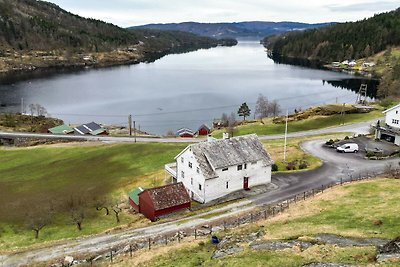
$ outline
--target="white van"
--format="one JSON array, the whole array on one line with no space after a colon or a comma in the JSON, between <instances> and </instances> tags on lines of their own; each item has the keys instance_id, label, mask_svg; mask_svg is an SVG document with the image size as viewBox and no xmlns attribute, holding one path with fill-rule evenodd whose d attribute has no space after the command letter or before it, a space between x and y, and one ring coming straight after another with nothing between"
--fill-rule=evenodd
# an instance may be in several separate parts
<instances>
[{"instance_id":1,"label":"white van","mask_svg":"<svg viewBox=\"0 0 400 267\"><path fill-rule=\"evenodd\" d=\"M337 152L346 153L357 153L359 150L358 144L354 143L347 143L342 145L336 148Z\"/></svg>"}]
</instances>

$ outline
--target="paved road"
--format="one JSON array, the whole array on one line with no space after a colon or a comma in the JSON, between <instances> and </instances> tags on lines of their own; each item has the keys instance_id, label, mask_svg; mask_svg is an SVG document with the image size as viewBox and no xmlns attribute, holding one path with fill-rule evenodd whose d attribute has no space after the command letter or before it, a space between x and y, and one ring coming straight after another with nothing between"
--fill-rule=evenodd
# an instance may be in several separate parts
<instances>
[{"instance_id":1,"label":"paved road","mask_svg":"<svg viewBox=\"0 0 400 267\"><path fill-rule=\"evenodd\" d=\"M130 137L123 137L101 136L86 136L64 135L42 134L32 133L10 132L0 132L0 138L14 138L18 137L23 138L37 138L52 139L75 140L93 141L114 142L134 142L136 138ZM368 133L370 125L378 120L376 119L370 121L340 126L308 131L298 132L288 134L288 138L295 137L301 137L306 136L340 132L363 133ZM187 138L189 139L175 138L163 138L151 137L147 138L143 137L137 137L136 140L138 142L159 142L166 143L164 142L175 143L188 143L199 142L205 139L195 139ZM260 137L261 140L265 140L280 139L284 138L284 134L280 134L276 135L269 135Z\"/></svg>"},{"instance_id":2,"label":"paved road","mask_svg":"<svg viewBox=\"0 0 400 267\"><path fill-rule=\"evenodd\" d=\"M209 219L199 218L205 214L200 214L192 217L183 219L184 222L177 221L155 225L139 229L126 230L120 233L114 234L105 234L73 240L67 241L63 244L45 248L32 250L15 254L5 255L0 256L0 263L4 266L17 266L34 261L45 261L56 258L77 253L91 253L108 249L119 244L123 244L140 239L173 231L177 231L191 227L199 227L205 224L209 224L216 220L249 210L259 205L275 203L293 196L329 183L329 182L349 179L350 175L356 177L360 174L364 175L368 172L370 174L377 174L383 172L386 168L387 164L392 164L397 166L399 159L391 159L383 161L368 161L364 159L358 154L341 154L337 153L332 149L322 147L324 140L315 140L306 142L302 145L303 149L308 152L321 158L324 162L323 166L315 170L305 172L289 174L277 174L272 176L272 182L278 186L276 190L255 196L250 198L251 204L249 207L249 201L245 201L233 204L213 211L221 215ZM222 210L224 213L220 214Z\"/></svg>"}]
</instances>

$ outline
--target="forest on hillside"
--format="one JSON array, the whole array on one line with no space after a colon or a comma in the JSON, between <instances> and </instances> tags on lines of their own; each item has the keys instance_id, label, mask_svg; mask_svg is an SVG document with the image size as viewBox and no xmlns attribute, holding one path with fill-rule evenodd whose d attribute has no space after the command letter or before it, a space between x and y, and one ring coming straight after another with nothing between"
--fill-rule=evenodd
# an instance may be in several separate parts
<instances>
[{"instance_id":1,"label":"forest on hillside","mask_svg":"<svg viewBox=\"0 0 400 267\"><path fill-rule=\"evenodd\" d=\"M195 46L208 47L215 46L221 43L216 39L198 36L193 34L174 31L168 31L137 29L130 30L121 28L112 24L93 19L87 19L73 14L60 8L56 5L48 2L27 0L0 0L0 56L4 55L5 51L30 51L69 50L72 52L101 52L114 50L121 47L127 47L140 44L142 49L148 52L156 51L178 46Z\"/></svg>"},{"instance_id":2,"label":"forest on hillside","mask_svg":"<svg viewBox=\"0 0 400 267\"><path fill-rule=\"evenodd\" d=\"M374 17L355 22L341 23L320 28L301 32L293 32L264 38L264 44L274 56L280 56L290 58L295 58L321 61L327 63L331 62L364 58L366 59L381 52L383 53L380 59L383 63L384 68L378 76L381 76L381 80L377 94L379 98L396 97L400 97L400 60L399 53L395 52L400 45L400 8L393 11L376 15Z\"/></svg>"},{"instance_id":3,"label":"forest on hillside","mask_svg":"<svg viewBox=\"0 0 400 267\"><path fill-rule=\"evenodd\" d=\"M274 53L287 57L304 58L315 60L320 60L326 62L338 61L362 58L372 55L384 50L389 46L396 46L400 45L400 9L376 15L374 17L356 22L340 23L316 29L308 30L301 32L291 32L286 34L265 38L264 41L265 46Z\"/></svg>"}]
</instances>

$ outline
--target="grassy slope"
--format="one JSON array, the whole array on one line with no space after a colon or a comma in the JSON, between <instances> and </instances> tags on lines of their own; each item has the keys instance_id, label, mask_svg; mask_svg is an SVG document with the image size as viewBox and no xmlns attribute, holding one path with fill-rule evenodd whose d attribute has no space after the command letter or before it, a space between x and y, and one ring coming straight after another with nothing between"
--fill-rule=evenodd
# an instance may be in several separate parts
<instances>
[{"instance_id":1,"label":"grassy slope","mask_svg":"<svg viewBox=\"0 0 400 267\"><path fill-rule=\"evenodd\" d=\"M70 147L44 147L12 150L0 149L0 192L0 249L9 249L19 246L24 246L37 243L33 237L33 233L25 229L21 220L21 215L32 206L42 205L49 199L61 202L65 201L72 195L85 195L91 198L95 196L107 195L126 196L126 192L137 186L151 187L163 184L164 174L162 170L165 163L169 162L187 145L183 144L125 144L121 145L105 145ZM102 216L103 212L98 212L93 208L87 211L87 219L83 220L83 232L77 231L75 226L70 224L70 220L66 214L58 213L54 224L43 229L39 242L102 232L107 229L118 226L113 216ZM141 225L148 222L140 216L123 213L121 225L134 224ZM18 226L8 223L14 220L18 221Z\"/></svg>"},{"instance_id":2,"label":"grassy slope","mask_svg":"<svg viewBox=\"0 0 400 267\"><path fill-rule=\"evenodd\" d=\"M40 205L47 199L64 200L71 195L81 194L93 196L105 195L126 196L126 192L137 186L152 187L164 183L164 176L163 167L165 163L171 162L176 154L184 148L187 144L141 144L91 145L80 144L76 146L65 145L61 146L45 146L32 148L14 149L0 149L0 188L2 193L0 197L0 250L41 243L47 241L99 233L118 226L113 216L103 216L103 211L98 212L93 208L87 210L87 218L83 223L83 231L79 233L74 225L70 224L67 214L59 213L52 225L45 227L40 236L39 240L34 240L32 232L24 228L20 218L15 218L19 223L18 227L8 222L13 220L14 208L29 209L29 205ZM303 159L310 163L310 168L315 168L321 164L320 160L303 152L299 147L299 143L306 140L318 138L331 139L344 134L313 137L297 138L288 139L288 161ZM285 165L283 161L283 140L271 140L263 143L278 165L280 170L285 170ZM124 212L119 227L137 227L147 225L148 221L137 215Z\"/></svg>"},{"instance_id":3,"label":"grassy slope","mask_svg":"<svg viewBox=\"0 0 400 267\"><path fill-rule=\"evenodd\" d=\"M339 126L341 122L341 115L333 115L331 116L324 116L314 117L300 121L296 121L288 123L288 133L311 130L320 129L330 127ZM253 133L255 133L258 135L266 135L283 134L285 130L285 124L274 124L270 119L265 121L265 124L258 122L248 124L239 126L235 128L235 136L242 135ZM376 110L369 113L351 114L346 114L344 117L344 121L347 125L347 123L353 123L365 121L383 116L380 110ZM213 132L213 136L217 137L221 137L224 130L218 130Z\"/></svg>"},{"instance_id":4,"label":"grassy slope","mask_svg":"<svg viewBox=\"0 0 400 267\"><path fill-rule=\"evenodd\" d=\"M319 233L332 233L346 236L363 237L374 237L393 238L397 236L400 225L400 216L398 209L400 202L400 194L397 189L400 185L400 181L392 179L383 179L371 181L361 182L334 188L312 199L294 205L286 212L272 219L245 226L218 235L245 233L258 231L261 227L267 232L264 238L269 239L279 238L288 239L295 237L301 237L305 239ZM303 251L296 249L290 249L274 252L268 251L256 252L248 249L244 242L245 251L236 255L216 260L210 259L215 247L203 239L203 242L197 241L182 245L184 249L176 247L171 251L165 248L155 249L148 253L142 251L131 260L126 257L119 258L120 262L112 266L135 265L140 262L146 262L145 266L244 266L299 266L313 262L337 262L361 265L371 264L376 254L376 249L372 247L360 248L343 248L326 245L319 245ZM382 225L373 224L377 220L382 220ZM398 266L395 262L392 266Z\"/></svg>"}]
</instances>

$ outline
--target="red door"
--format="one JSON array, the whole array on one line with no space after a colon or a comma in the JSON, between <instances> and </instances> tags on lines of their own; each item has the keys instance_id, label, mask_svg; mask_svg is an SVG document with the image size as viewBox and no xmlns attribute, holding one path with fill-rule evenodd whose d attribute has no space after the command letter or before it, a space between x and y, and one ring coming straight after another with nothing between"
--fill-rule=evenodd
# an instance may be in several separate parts
<instances>
[{"instance_id":1,"label":"red door","mask_svg":"<svg viewBox=\"0 0 400 267\"><path fill-rule=\"evenodd\" d=\"M248 188L248 180L249 178L248 177L244 177L243 183L243 187L246 191Z\"/></svg>"}]
</instances>

